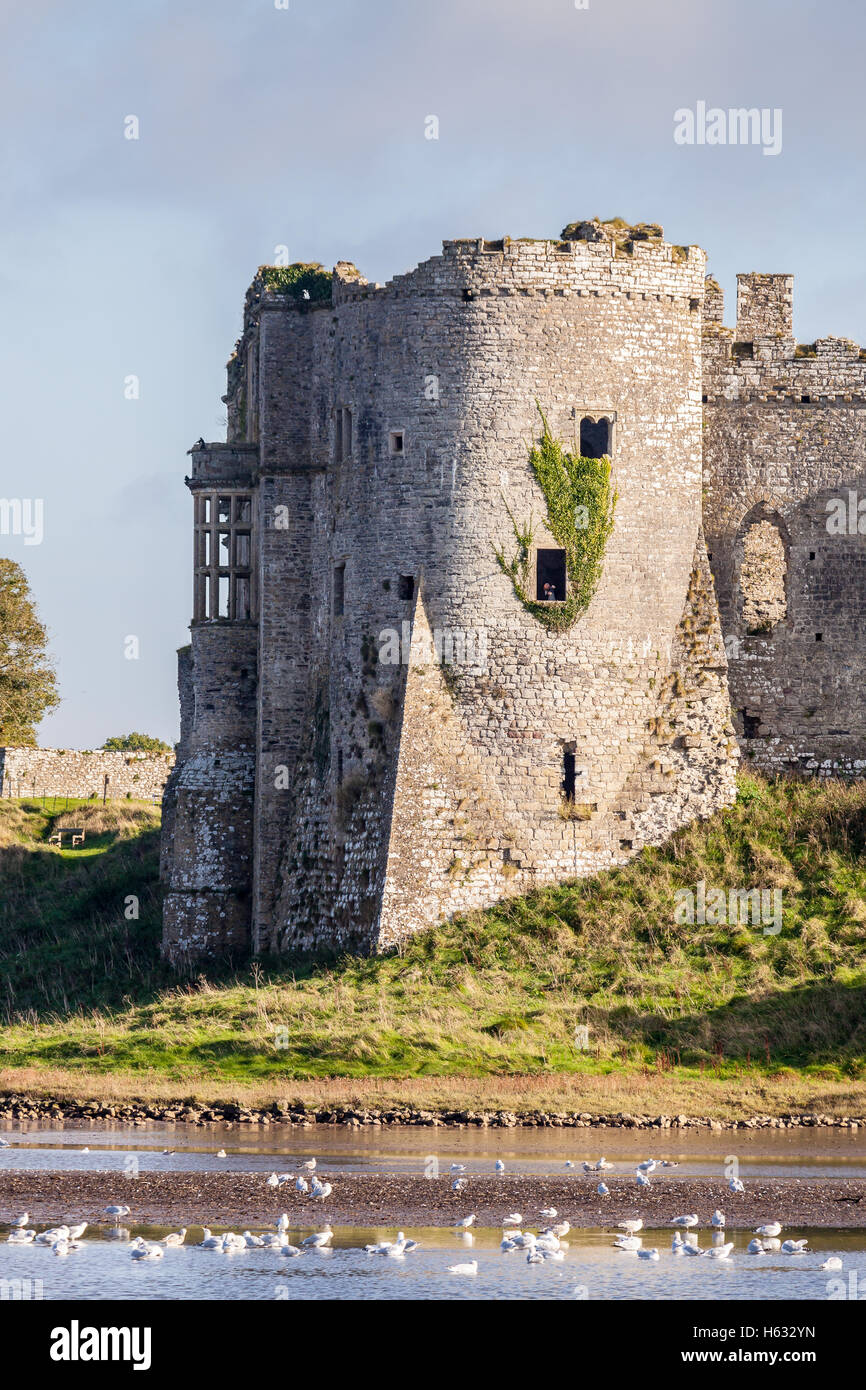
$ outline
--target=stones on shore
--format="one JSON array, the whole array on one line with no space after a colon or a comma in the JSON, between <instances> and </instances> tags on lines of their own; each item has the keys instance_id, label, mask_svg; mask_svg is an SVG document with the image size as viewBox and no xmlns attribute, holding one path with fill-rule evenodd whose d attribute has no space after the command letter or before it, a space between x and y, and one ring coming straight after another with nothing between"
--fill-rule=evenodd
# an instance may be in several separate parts
<instances>
[{"instance_id":1,"label":"stones on shore","mask_svg":"<svg viewBox=\"0 0 866 1390\"><path fill-rule=\"evenodd\" d=\"M8 1094L0 1098L0 1120L112 1121L141 1126L151 1121L200 1125L214 1124L267 1126L276 1123L308 1127L315 1125L524 1128L621 1128L658 1130L704 1128L714 1132L740 1129L813 1127L858 1128L866 1123L866 1116L835 1116L813 1112L791 1112L776 1116L761 1114L746 1119L720 1120L716 1118L623 1113L561 1112L531 1111L527 1112L458 1110L436 1111L406 1107L383 1109L340 1107L315 1109L276 1101L264 1108L245 1108L235 1103L171 1102L68 1101Z\"/></svg>"}]
</instances>

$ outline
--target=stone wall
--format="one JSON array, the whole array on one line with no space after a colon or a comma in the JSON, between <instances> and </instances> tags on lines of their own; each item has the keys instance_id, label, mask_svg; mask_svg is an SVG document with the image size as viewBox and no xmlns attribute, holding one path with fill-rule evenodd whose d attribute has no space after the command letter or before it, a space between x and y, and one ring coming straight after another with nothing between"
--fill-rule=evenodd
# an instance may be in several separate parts
<instances>
[{"instance_id":1,"label":"stone wall","mask_svg":"<svg viewBox=\"0 0 866 1390\"><path fill-rule=\"evenodd\" d=\"M4 797L48 796L52 797L91 798L153 800L161 797L175 761L175 754L65 750L19 747L0 748L0 786Z\"/></svg>"},{"instance_id":2,"label":"stone wall","mask_svg":"<svg viewBox=\"0 0 866 1390\"><path fill-rule=\"evenodd\" d=\"M636 242L629 252L601 238L595 242L451 242L432 260L383 287L366 285L352 268L337 267L332 304L312 306L258 298L238 352L256 355L258 396L233 418L235 432L258 430L257 512L261 571L253 944L257 949L376 949L446 914L489 903L510 892L617 863L679 824L731 800L736 749L730 738L720 635L705 675L695 667L699 731L669 708L670 691L695 657L681 631L700 559L700 315L705 259L700 249ZM567 634L550 633L524 610L495 561L494 545L512 544L508 513L535 515L537 547L555 544L543 528L544 504L528 465L528 446L540 433L537 398L555 434L572 444L583 413L606 413L615 423L614 465L620 500L601 585L589 612ZM423 654L435 632L484 637L485 661L444 667ZM564 749L575 749L584 819L561 813ZM408 624L407 660L382 661L383 634L403 631ZM337 450L335 410L352 412L352 447L345 458ZM343 569L344 610L335 613L333 586L336 567ZM673 712L675 727L661 749L653 730Z\"/></svg>"},{"instance_id":3,"label":"stone wall","mask_svg":"<svg viewBox=\"0 0 866 1390\"><path fill-rule=\"evenodd\" d=\"M737 327L724 327L720 315L704 324L704 521L728 655L731 701L744 755L763 770L862 775L866 767L866 658L861 629L866 590L866 554L858 516L859 499L866 497L866 353L848 340L829 337L798 346L791 333L791 276L739 276ZM763 621L756 621L748 547L756 525L770 543L762 596Z\"/></svg>"}]
</instances>

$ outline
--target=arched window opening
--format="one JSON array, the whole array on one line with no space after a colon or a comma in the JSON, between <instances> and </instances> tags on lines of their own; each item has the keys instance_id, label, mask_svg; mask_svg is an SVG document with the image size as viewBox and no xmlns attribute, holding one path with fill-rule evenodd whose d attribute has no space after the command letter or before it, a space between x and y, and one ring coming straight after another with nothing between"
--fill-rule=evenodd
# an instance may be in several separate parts
<instances>
[{"instance_id":1,"label":"arched window opening","mask_svg":"<svg viewBox=\"0 0 866 1390\"><path fill-rule=\"evenodd\" d=\"M770 521L765 519L754 522L746 531L743 541L743 554L740 578L743 623L748 635L759 635L771 632L787 615L786 579L787 575L787 561L784 542L780 530Z\"/></svg>"}]
</instances>

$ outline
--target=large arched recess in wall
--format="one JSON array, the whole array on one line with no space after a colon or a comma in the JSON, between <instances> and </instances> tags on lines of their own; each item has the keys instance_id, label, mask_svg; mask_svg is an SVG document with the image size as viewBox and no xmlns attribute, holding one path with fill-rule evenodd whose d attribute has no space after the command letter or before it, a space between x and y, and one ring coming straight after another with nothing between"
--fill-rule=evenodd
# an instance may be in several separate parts
<instances>
[{"instance_id":1,"label":"large arched recess in wall","mask_svg":"<svg viewBox=\"0 0 866 1390\"><path fill-rule=\"evenodd\" d=\"M751 508L743 517L737 530L734 546L733 583L734 609L739 630L743 636L769 636L788 625L790 617L790 535L783 517L768 501L763 500Z\"/></svg>"}]
</instances>

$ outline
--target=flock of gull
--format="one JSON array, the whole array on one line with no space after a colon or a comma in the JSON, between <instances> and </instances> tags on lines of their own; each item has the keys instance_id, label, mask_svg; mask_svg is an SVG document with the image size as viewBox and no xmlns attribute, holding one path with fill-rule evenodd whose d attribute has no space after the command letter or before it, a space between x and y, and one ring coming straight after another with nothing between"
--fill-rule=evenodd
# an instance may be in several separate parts
<instances>
[{"instance_id":1,"label":"flock of gull","mask_svg":"<svg viewBox=\"0 0 866 1390\"><path fill-rule=\"evenodd\" d=\"M524 1252L528 1265L564 1261L570 1222L559 1219L556 1207L539 1209L538 1231L525 1229L524 1216L515 1211L503 1218L500 1248L504 1253ZM271 1249L290 1259L328 1247L334 1236L328 1223L295 1245L289 1242L290 1217L283 1211L271 1231L215 1234L205 1226L199 1248L228 1255L254 1249ZM725 1239L726 1216L717 1208L707 1224L713 1243L702 1248L699 1242L700 1219L695 1212L673 1217L665 1223L675 1228L670 1249L673 1256L728 1260L735 1244ZM61 1225L38 1232L31 1225L28 1211L11 1223L8 1244L50 1247L54 1255L62 1257L83 1249L88 1222ZM187 1226L151 1242L140 1236L130 1240L130 1232L121 1223L133 1210L126 1204L106 1206L102 1216L109 1224L108 1239L126 1240L133 1261L158 1261L167 1250L185 1245ZM316 1175L316 1158L303 1162L299 1174L272 1172L265 1183L272 1190L291 1183L299 1194L323 1203L333 1192L332 1184ZM746 1253L755 1256L779 1252L793 1257L808 1252L808 1240L780 1239L783 1226L773 1219L755 1227ZM645 1261L659 1261L659 1248L643 1246L644 1221L638 1217L617 1222L614 1248ZM366 1244L366 1254L400 1260L419 1248L419 1242L398 1231L395 1240ZM657 1168L674 1168L679 1165L671 1160L648 1159L636 1165L635 1176L639 1190L651 1185L651 1173ZM466 1164L450 1164L451 1189L460 1193L467 1188ZM477 1214L472 1213L456 1222L453 1228L470 1245ZM448 1266L448 1273L473 1277L479 1272L477 1259ZM601 1174L615 1166L602 1157L594 1163L582 1162L584 1175ZM820 1267L823 1271L842 1268L839 1257L829 1257ZM734 1195L745 1192L742 1180L731 1177L728 1186ZM610 1196L610 1190L602 1178L596 1189L601 1198ZM505 1172L503 1160L495 1160L496 1174ZM567 1170L577 1166L570 1161L565 1161Z\"/></svg>"}]
</instances>

